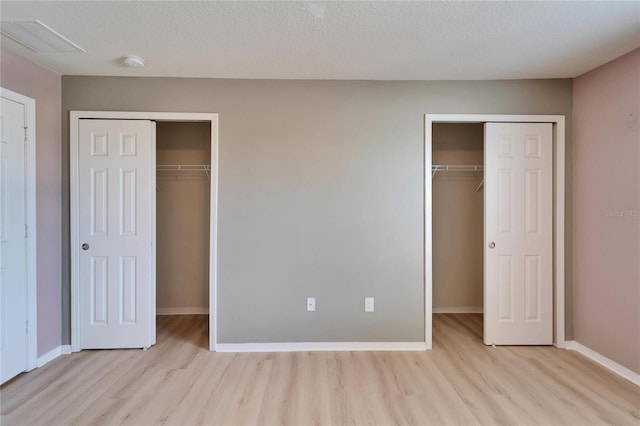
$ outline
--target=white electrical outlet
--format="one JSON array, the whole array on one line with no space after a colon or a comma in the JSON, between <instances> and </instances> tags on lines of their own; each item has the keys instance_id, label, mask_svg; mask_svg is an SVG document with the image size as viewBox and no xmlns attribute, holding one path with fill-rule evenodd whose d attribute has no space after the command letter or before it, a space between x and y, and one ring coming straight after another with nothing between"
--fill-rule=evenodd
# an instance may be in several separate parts
<instances>
[{"instance_id":1,"label":"white electrical outlet","mask_svg":"<svg viewBox=\"0 0 640 426\"><path fill-rule=\"evenodd\" d=\"M365 297L365 312L374 312L374 298L372 297Z\"/></svg>"},{"instance_id":2,"label":"white electrical outlet","mask_svg":"<svg viewBox=\"0 0 640 426\"><path fill-rule=\"evenodd\" d=\"M306 307L307 305L307 311L315 311L316 307L316 302L314 297L308 297Z\"/></svg>"}]
</instances>

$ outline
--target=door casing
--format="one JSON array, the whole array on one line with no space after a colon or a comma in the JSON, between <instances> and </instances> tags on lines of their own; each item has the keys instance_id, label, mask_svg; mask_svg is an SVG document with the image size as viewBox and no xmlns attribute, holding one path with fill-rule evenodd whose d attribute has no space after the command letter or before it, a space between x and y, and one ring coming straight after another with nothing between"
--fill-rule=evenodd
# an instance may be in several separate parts
<instances>
[{"instance_id":1,"label":"door casing","mask_svg":"<svg viewBox=\"0 0 640 426\"><path fill-rule=\"evenodd\" d=\"M93 111L70 111L70 190L71 278L71 350L76 353L81 347L80 337L79 258L80 251L79 230L79 196L78 173L79 119L145 120L179 122L211 122L211 169L210 206L210 243L209 266L209 349L215 352L217 345L217 211L218 177L218 113L144 112ZM150 190L155 194L155 183L150 182ZM155 250L152 250L152 264L155 265ZM152 277L153 285L152 291L155 291L155 273ZM156 223L149 224L155 228ZM155 201L152 208L155 212ZM153 244L155 249L155 240Z\"/></svg>"},{"instance_id":2,"label":"door casing","mask_svg":"<svg viewBox=\"0 0 640 426\"><path fill-rule=\"evenodd\" d=\"M28 323L26 371L31 371L38 366L37 353L37 254L36 245L37 241L36 226L36 100L26 96L0 87L0 96L10 100L24 105L26 114L26 149L25 153L26 159L26 224L28 228L27 249L27 319Z\"/></svg>"},{"instance_id":3,"label":"door casing","mask_svg":"<svg viewBox=\"0 0 640 426\"><path fill-rule=\"evenodd\" d=\"M433 123L529 122L534 123L552 123L553 131L553 175L554 194L553 201L553 245L554 255L553 260L554 300L554 346L561 348L565 348L565 221L565 117L561 115L511 115L489 114L425 114L424 171L424 201L425 205L424 218L424 278L425 344L428 350L432 348L432 326L433 300L432 296L433 278L432 272L433 260L432 220L433 216L433 192L431 176L433 142L432 137Z\"/></svg>"}]
</instances>

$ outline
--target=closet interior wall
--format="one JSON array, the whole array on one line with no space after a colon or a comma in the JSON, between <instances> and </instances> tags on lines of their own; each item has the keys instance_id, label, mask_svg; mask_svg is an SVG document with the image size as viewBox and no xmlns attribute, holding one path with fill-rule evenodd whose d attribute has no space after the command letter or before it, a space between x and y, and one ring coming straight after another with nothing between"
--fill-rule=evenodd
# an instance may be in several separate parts
<instances>
[{"instance_id":1,"label":"closet interior wall","mask_svg":"<svg viewBox=\"0 0 640 426\"><path fill-rule=\"evenodd\" d=\"M484 224L483 187L478 188L483 178L483 171L438 171L433 178L433 312L483 312L483 230ZM441 123L433 125L433 157L432 161L434 165L484 165L484 125L480 123Z\"/></svg>"},{"instance_id":2,"label":"closet interior wall","mask_svg":"<svg viewBox=\"0 0 640 426\"><path fill-rule=\"evenodd\" d=\"M210 179L204 170L193 170L165 171L160 170L156 172L157 182L157 207L156 212L157 254L156 305L158 314L208 313L209 287L209 239ZM156 122L156 153L158 165L210 165L211 152L210 139L210 122Z\"/></svg>"}]
</instances>

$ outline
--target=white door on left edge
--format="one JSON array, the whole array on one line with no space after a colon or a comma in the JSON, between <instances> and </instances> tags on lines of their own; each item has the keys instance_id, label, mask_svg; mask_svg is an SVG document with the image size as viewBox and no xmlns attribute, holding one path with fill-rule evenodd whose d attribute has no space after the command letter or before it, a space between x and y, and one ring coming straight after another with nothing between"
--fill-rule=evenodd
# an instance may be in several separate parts
<instances>
[{"instance_id":1,"label":"white door on left edge","mask_svg":"<svg viewBox=\"0 0 640 426\"><path fill-rule=\"evenodd\" d=\"M79 242L80 326L80 349L141 348L150 346L155 341L155 304L151 268L153 264L152 251L152 220L154 209L151 191L155 176L155 140L155 122L143 120L100 120L82 119L79 123L78 172L79 188Z\"/></svg>"},{"instance_id":2,"label":"white door on left edge","mask_svg":"<svg viewBox=\"0 0 640 426\"><path fill-rule=\"evenodd\" d=\"M25 235L26 215L26 201L25 112L25 105L2 97L1 101L0 136L0 346L0 382L1 384L27 369L27 336L26 332L27 310L27 240Z\"/></svg>"}]
</instances>

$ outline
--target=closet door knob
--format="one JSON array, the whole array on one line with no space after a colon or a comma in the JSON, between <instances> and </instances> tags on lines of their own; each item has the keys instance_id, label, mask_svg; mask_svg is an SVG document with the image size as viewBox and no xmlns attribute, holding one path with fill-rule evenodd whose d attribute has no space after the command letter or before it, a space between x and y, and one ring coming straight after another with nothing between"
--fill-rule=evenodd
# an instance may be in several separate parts
<instances>
[{"instance_id":1,"label":"closet door knob","mask_svg":"<svg viewBox=\"0 0 640 426\"><path fill-rule=\"evenodd\" d=\"M495 248L495 244L494 242L490 242L488 245L489 248L491 249Z\"/></svg>"},{"instance_id":2,"label":"closet door knob","mask_svg":"<svg viewBox=\"0 0 640 426\"><path fill-rule=\"evenodd\" d=\"M86 249L87 251L90 247L88 243L83 243L81 247L82 247L82 249L86 251Z\"/></svg>"}]
</instances>

